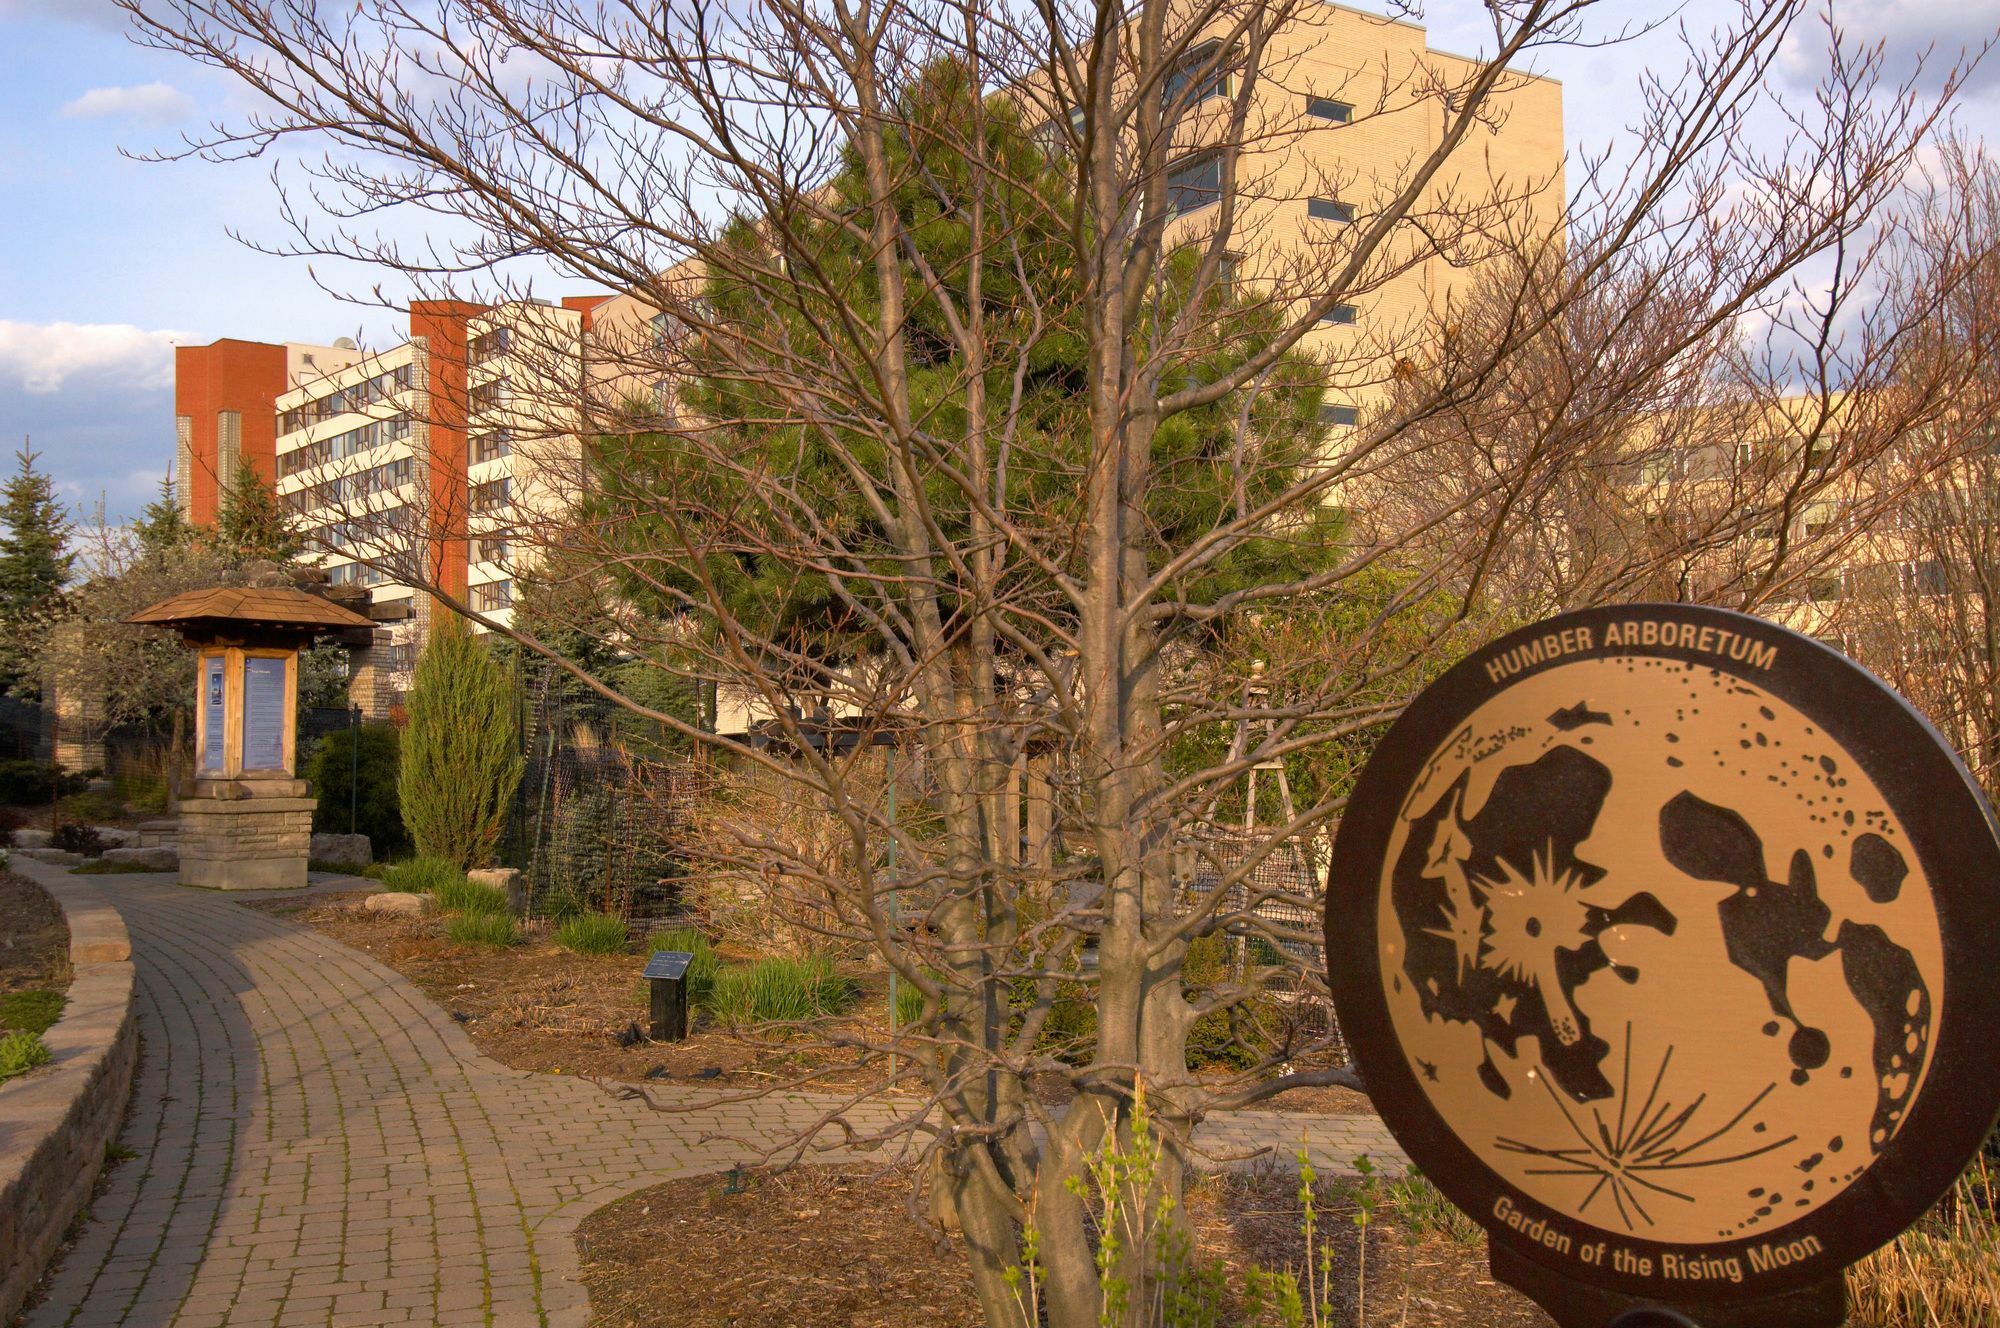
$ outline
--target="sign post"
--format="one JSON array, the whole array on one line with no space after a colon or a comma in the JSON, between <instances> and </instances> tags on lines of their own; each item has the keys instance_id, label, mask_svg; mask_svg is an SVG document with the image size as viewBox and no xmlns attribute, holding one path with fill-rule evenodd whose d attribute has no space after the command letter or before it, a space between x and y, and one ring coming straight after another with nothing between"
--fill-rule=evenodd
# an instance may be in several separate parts
<instances>
[{"instance_id":1,"label":"sign post","mask_svg":"<svg viewBox=\"0 0 2000 1328\"><path fill-rule=\"evenodd\" d=\"M1541 1303L1564 1328L1832 1328L1845 1320L1843 1269L1905 1230L1951 1186L2000 1116L2000 1061L1989 1048L2000 1017L2000 842L1991 813L1948 744L1896 694L1837 652L1761 619L1692 605L1641 605L1579 611L1518 631L1475 652L1427 689L1388 732L1357 784L1337 836L1326 905L1327 958L1340 1020L1377 1107L1415 1164L1487 1230L1493 1274Z\"/></svg>"},{"instance_id":2,"label":"sign post","mask_svg":"<svg viewBox=\"0 0 2000 1328\"><path fill-rule=\"evenodd\" d=\"M296 775L296 709L300 649L317 636L372 634L370 619L296 587L225 587L180 594L131 616L126 622L175 629L198 656L194 791L180 805L178 847L182 883L218 889L294 888L305 885L315 799Z\"/></svg>"}]
</instances>

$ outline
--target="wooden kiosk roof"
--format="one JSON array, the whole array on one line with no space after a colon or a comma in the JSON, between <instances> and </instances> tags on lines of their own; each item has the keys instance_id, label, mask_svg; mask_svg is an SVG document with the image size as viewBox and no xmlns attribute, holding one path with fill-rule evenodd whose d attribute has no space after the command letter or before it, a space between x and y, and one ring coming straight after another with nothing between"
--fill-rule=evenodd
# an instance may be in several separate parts
<instances>
[{"instance_id":1,"label":"wooden kiosk roof","mask_svg":"<svg viewBox=\"0 0 2000 1328\"><path fill-rule=\"evenodd\" d=\"M231 624L306 632L328 632L376 626L369 618L320 596L302 590L285 588L219 588L184 592L138 612L124 620L129 623L186 629L194 626Z\"/></svg>"}]
</instances>

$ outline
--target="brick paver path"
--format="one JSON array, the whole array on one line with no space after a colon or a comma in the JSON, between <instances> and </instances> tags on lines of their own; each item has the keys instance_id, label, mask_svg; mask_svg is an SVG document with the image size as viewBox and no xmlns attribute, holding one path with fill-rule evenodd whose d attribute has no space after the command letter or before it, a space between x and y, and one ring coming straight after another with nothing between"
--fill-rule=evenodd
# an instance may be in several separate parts
<instances>
[{"instance_id":1,"label":"brick paver path","mask_svg":"<svg viewBox=\"0 0 2000 1328\"><path fill-rule=\"evenodd\" d=\"M30 1327L437 1324L581 1325L588 1315L572 1235L582 1217L619 1196L677 1175L721 1170L752 1157L752 1138L770 1138L823 1110L826 1100L795 1096L663 1114L576 1080L512 1070L485 1056L443 1011L392 970L307 928L156 875L101 878L132 932L143 1057L123 1144L136 1156L117 1168ZM1240 1113L1207 1128L1202 1142L1220 1153L1270 1145L1288 1155L1309 1128L1317 1162L1340 1169L1358 1152L1400 1157L1376 1119ZM56 870L21 861L30 876Z\"/></svg>"}]
</instances>

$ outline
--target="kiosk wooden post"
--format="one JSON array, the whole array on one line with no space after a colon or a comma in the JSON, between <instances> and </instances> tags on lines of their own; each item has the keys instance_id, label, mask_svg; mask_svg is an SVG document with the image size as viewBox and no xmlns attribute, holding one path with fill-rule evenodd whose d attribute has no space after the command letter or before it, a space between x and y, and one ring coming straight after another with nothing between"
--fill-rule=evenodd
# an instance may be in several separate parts
<instances>
[{"instance_id":1,"label":"kiosk wooden post","mask_svg":"<svg viewBox=\"0 0 2000 1328\"><path fill-rule=\"evenodd\" d=\"M372 629L370 619L297 588L235 588L188 592L131 616L131 623L175 628L198 656L194 790L180 806L179 849L181 880L186 884L231 891L304 887L315 800L295 774L297 677L301 647L317 635Z\"/></svg>"}]
</instances>

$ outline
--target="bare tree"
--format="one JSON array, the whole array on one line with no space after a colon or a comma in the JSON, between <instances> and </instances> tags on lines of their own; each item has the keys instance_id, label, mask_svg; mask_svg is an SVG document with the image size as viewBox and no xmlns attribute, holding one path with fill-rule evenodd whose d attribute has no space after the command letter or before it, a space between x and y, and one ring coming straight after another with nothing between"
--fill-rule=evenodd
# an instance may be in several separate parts
<instances>
[{"instance_id":1,"label":"bare tree","mask_svg":"<svg viewBox=\"0 0 2000 1328\"><path fill-rule=\"evenodd\" d=\"M143 39L236 75L271 109L188 147L190 154L275 156L311 189L290 193L295 252L359 258L433 295L515 293L507 277L530 261L629 295L640 316L598 319L582 388L542 416L549 463L583 468L588 496L571 507L516 503L506 533L556 574L610 581L606 645L692 679L756 719L753 743L644 707L580 665L579 679L821 807L847 851L803 853L767 826L738 822L735 852L814 900L823 933L872 948L923 998L923 1017L894 1041L860 1024L838 1034L907 1085L887 1136L921 1140L991 1322L1097 1323L1113 1276L1140 1322L1162 1292L1137 1241L1103 1267L1078 1181L1092 1152L1123 1136L1140 1084L1166 1147L1157 1188L1178 1196L1197 1120L1304 1084L1359 1084L1294 1028L1258 1040L1256 1064L1222 1080L1188 1071L1187 1037L1200 1018L1254 1003L1263 974L1189 983L1189 947L1228 936L1311 982L1312 891L1269 871L1339 816L1347 762L1439 660L1517 604L1495 601L1495 578L1549 566L1537 603L1580 604L1659 586L1756 605L1783 566L1769 557L1713 582L1686 572L1798 491L1762 482L1728 501L1726 521L1661 519L1626 493L1633 430L1676 449L1750 321L1822 407L1902 329L1872 326L1858 352L1843 333L1880 255L1877 225L1960 77L1935 98L1881 81L1879 55L1834 40L1823 85L1789 101L1765 78L1804 3L1747 4L1730 29L1686 42L1684 68L1651 81L1630 155L1504 174L1482 163L1531 86L1515 69L1550 47L1620 38L1591 0L1495 2L1488 56L1350 71L1348 88L1305 85L1305 55L1346 12L1291 0L992 5L939 0L837 0L828 7L556 0L365 0L355 9L220 0L127 0ZM1348 129L1423 123L1416 148L1368 171L1311 153L1307 93L1345 97ZM1313 337L1342 311L1426 272L1454 292L1440 314L1384 323L1338 347ZM1246 836L1222 808L1252 775L1331 751L1298 803ZM387 573L471 612L418 538L366 548ZM1056 853L1037 853L1019 772L1053 771ZM1084 988L1096 1025L1065 1047L1045 1037L1066 989ZM1786 444L1808 489L1822 415L1808 405ZM416 245L372 229L399 212L432 227ZM1764 118L1789 126L1782 147L1763 153L1746 127ZM878 742L906 755L906 788L886 781ZM1072 1089L1059 1107L1028 1091L1038 1074ZM1536 547L1552 520L1589 537ZM361 525L381 506L340 493ZM1346 426L1347 401L1385 403Z\"/></svg>"},{"instance_id":2,"label":"bare tree","mask_svg":"<svg viewBox=\"0 0 2000 1328\"><path fill-rule=\"evenodd\" d=\"M1934 388L1926 427L1907 436L1884 457L1882 487L1894 490L1898 501L1884 520L1855 523L1844 509L1828 514L1841 524L1856 526L1839 560L1816 577L1813 626L1897 687L1957 744L1988 797L2000 796L2000 562L2000 452L1995 443L2000 401L1994 358L2000 326L1994 315L2000 295L2000 173L1978 146L1956 137L1942 143L1907 221L1902 259L1889 276L1887 301L1923 310L1901 357L1900 378L1913 385L1934 382L1941 365L1952 380Z\"/></svg>"}]
</instances>

